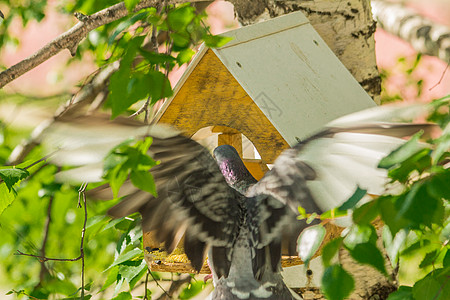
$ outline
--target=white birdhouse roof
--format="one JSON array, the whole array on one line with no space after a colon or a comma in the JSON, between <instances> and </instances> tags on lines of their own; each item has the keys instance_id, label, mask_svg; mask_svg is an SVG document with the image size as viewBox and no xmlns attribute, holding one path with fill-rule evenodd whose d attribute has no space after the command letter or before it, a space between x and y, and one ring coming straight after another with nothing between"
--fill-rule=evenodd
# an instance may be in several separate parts
<instances>
[{"instance_id":1,"label":"white birdhouse roof","mask_svg":"<svg viewBox=\"0 0 450 300\"><path fill-rule=\"evenodd\" d=\"M344 115L367 108L375 106L374 102L330 49L301 12L296 12L259 23L230 31L222 35L234 38L223 47L212 50L223 65L227 69L287 142L292 145L296 142L296 137L301 139L311 134L330 121ZM185 83L210 49L203 45L174 89L174 96L166 102L158 114L157 119L164 113ZM216 86L221 84L220 80L204 81L204 85ZM196 97L208 97L202 89ZM217 70L208 70L209 73Z\"/></svg>"}]
</instances>

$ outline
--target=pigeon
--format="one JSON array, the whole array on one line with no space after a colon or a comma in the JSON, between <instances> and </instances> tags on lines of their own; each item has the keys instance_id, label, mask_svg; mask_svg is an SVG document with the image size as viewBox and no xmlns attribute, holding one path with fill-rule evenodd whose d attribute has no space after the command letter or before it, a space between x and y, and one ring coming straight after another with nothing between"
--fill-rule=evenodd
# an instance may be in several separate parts
<instances>
[{"instance_id":1,"label":"pigeon","mask_svg":"<svg viewBox=\"0 0 450 300\"><path fill-rule=\"evenodd\" d=\"M297 219L299 205L309 214L324 212L341 204L350 197L358 186L375 195L385 192L388 181L386 170L377 169L379 160L406 142L405 138L421 130L431 132L436 126L432 124L414 124L401 122L405 116L416 115L424 108L420 107L396 108L386 109L382 107L343 117L328 124L320 131L283 152L275 161L272 168L258 182L248 171L234 148L228 145L218 146L212 155L205 147L175 130L157 125L148 127L117 119L112 124L104 118L89 116L66 120L62 118L42 134L42 144L59 145L60 153L56 153L54 159L60 164L64 163L67 155L78 152L86 153L95 148L97 152L93 157L86 159L75 168L59 173L59 180L77 179L83 181L101 178L101 157L107 154L101 144L109 145L130 136L151 136L153 140L149 150L150 156L161 163L151 168L157 190L157 197L133 187L129 180L120 189L123 200L109 210L109 214L114 217L122 217L137 212L141 212L143 231L156 231L157 239L165 243L168 253L172 251L183 237L185 252L195 270L199 271L203 265L207 254L213 277L214 289L211 299L298 299L286 286L281 275L281 256L283 245L297 239L298 232L311 225ZM93 189L92 195L102 197L103 189ZM117 125L117 131L110 128Z\"/></svg>"}]
</instances>

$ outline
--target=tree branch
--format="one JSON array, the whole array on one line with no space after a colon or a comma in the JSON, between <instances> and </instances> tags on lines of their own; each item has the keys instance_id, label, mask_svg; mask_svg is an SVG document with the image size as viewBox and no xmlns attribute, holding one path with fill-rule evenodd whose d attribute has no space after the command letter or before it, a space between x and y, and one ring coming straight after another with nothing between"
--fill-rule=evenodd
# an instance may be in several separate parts
<instances>
[{"instance_id":1,"label":"tree branch","mask_svg":"<svg viewBox=\"0 0 450 300\"><path fill-rule=\"evenodd\" d=\"M417 12L402 5L378 0L371 0L373 14L380 27L390 33L397 36L411 44L415 50L424 54L438 57L445 62L450 63L450 28L446 26L438 24L429 19L419 15Z\"/></svg>"},{"instance_id":2,"label":"tree branch","mask_svg":"<svg viewBox=\"0 0 450 300\"><path fill-rule=\"evenodd\" d=\"M0 88L41 64L64 49L68 49L73 57L76 53L76 50L81 40L85 38L89 32L103 25L111 23L128 15L128 11L123 1L89 16L87 16L77 13L75 15L80 21L69 30L59 36L30 56L0 73ZM154 0L143 0L136 6L135 11L155 6L160 1ZM166 5L189 2L199 2L204 0L169 0Z\"/></svg>"}]
</instances>

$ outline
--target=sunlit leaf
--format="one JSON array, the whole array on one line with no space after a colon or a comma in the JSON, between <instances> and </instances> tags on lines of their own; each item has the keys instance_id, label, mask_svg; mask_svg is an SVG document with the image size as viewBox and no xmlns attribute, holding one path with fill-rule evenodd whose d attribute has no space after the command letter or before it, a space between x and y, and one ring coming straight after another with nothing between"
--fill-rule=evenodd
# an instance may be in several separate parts
<instances>
[{"instance_id":1,"label":"sunlit leaf","mask_svg":"<svg viewBox=\"0 0 450 300\"><path fill-rule=\"evenodd\" d=\"M414 299L424 299L443 300L447 300L450 293L450 284L449 280L450 272L450 268L446 268L444 269L438 269L431 272L426 276L414 284L412 291Z\"/></svg>"},{"instance_id":2,"label":"sunlit leaf","mask_svg":"<svg viewBox=\"0 0 450 300\"><path fill-rule=\"evenodd\" d=\"M384 263L385 262L380 250L372 243L360 243L356 245L351 249L349 249L350 255L358 262L362 264L367 264L375 268L383 274L387 276L387 272Z\"/></svg>"},{"instance_id":3,"label":"sunlit leaf","mask_svg":"<svg viewBox=\"0 0 450 300\"><path fill-rule=\"evenodd\" d=\"M377 240L377 236L375 228L371 225L353 225L350 229L349 233L346 236L343 241L345 246L349 249L353 249L358 245L364 243L370 243L375 244L376 240Z\"/></svg>"},{"instance_id":4,"label":"sunlit leaf","mask_svg":"<svg viewBox=\"0 0 450 300\"><path fill-rule=\"evenodd\" d=\"M419 183L412 186L411 190L406 195L402 201L397 201L396 205L398 208L398 213L397 218L402 217L410 220L414 224L423 224L429 226L433 223L442 225L444 210L443 204L441 199L430 196L427 189L427 184Z\"/></svg>"},{"instance_id":5,"label":"sunlit leaf","mask_svg":"<svg viewBox=\"0 0 450 300\"><path fill-rule=\"evenodd\" d=\"M301 259L302 259L305 264L308 264L310 260L319 248L325 236L326 232L325 228L320 224L311 226L302 231L298 239L297 244L297 250Z\"/></svg>"},{"instance_id":6,"label":"sunlit leaf","mask_svg":"<svg viewBox=\"0 0 450 300\"><path fill-rule=\"evenodd\" d=\"M367 191L367 190L362 189L358 186L353 195L339 207L339 210L346 210L354 208L359 201L366 195Z\"/></svg>"},{"instance_id":7,"label":"sunlit leaf","mask_svg":"<svg viewBox=\"0 0 450 300\"><path fill-rule=\"evenodd\" d=\"M355 224L364 225L368 225L377 217L379 213L377 200L374 200L364 204L358 208L353 211L352 217L353 221Z\"/></svg>"},{"instance_id":8,"label":"sunlit leaf","mask_svg":"<svg viewBox=\"0 0 450 300\"><path fill-rule=\"evenodd\" d=\"M411 137L407 142L397 149L392 152L387 156L380 161L378 167L388 169L394 166L403 162L414 154L423 149L423 146L418 143L419 140L423 132L419 132Z\"/></svg>"},{"instance_id":9,"label":"sunlit leaf","mask_svg":"<svg viewBox=\"0 0 450 300\"><path fill-rule=\"evenodd\" d=\"M128 11L131 12L133 11L136 6L140 1L141 0L124 0L125 5Z\"/></svg>"},{"instance_id":10,"label":"sunlit leaf","mask_svg":"<svg viewBox=\"0 0 450 300\"><path fill-rule=\"evenodd\" d=\"M180 294L179 298L182 299L190 299L192 298L202 291L205 286L205 283L202 281L191 281L186 288L184 288Z\"/></svg>"},{"instance_id":11,"label":"sunlit leaf","mask_svg":"<svg viewBox=\"0 0 450 300\"><path fill-rule=\"evenodd\" d=\"M399 253L403 246L404 246L407 236L407 231L405 230L401 230L393 237L388 227L386 225L383 229L383 235L382 235L386 252L390 259L391 264L394 268L397 264L399 259Z\"/></svg>"},{"instance_id":12,"label":"sunlit leaf","mask_svg":"<svg viewBox=\"0 0 450 300\"><path fill-rule=\"evenodd\" d=\"M13 185L20 181L20 180L24 179L29 176L29 172L27 170L19 168L9 168L5 169L0 169L0 177L4 182L8 188L8 189L11 193Z\"/></svg>"},{"instance_id":13,"label":"sunlit leaf","mask_svg":"<svg viewBox=\"0 0 450 300\"><path fill-rule=\"evenodd\" d=\"M148 268L146 263L144 259L141 261L127 261L119 265L119 275L123 277L130 284L130 288L134 288L131 285L132 280L137 276L142 273L143 270L147 270Z\"/></svg>"},{"instance_id":14,"label":"sunlit leaf","mask_svg":"<svg viewBox=\"0 0 450 300\"><path fill-rule=\"evenodd\" d=\"M109 270L108 275L100 291L103 291L120 278L118 274L119 270L119 266L114 266L116 267L113 267Z\"/></svg>"},{"instance_id":15,"label":"sunlit leaf","mask_svg":"<svg viewBox=\"0 0 450 300\"><path fill-rule=\"evenodd\" d=\"M186 49L181 51L180 51L177 56L176 59L179 65L181 65L190 61L192 57L195 53L196 52L189 48Z\"/></svg>"},{"instance_id":16,"label":"sunlit leaf","mask_svg":"<svg viewBox=\"0 0 450 300\"><path fill-rule=\"evenodd\" d=\"M208 35L204 37L204 41L206 45L207 46L211 48L219 48L223 46L233 39L230 37L221 36L217 35Z\"/></svg>"},{"instance_id":17,"label":"sunlit leaf","mask_svg":"<svg viewBox=\"0 0 450 300\"><path fill-rule=\"evenodd\" d=\"M186 5L182 5L177 8L172 10L167 14L167 18L168 24L171 29L175 31L179 31L184 30L187 26L187 25L191 23L195 17L195 8L191 6Z\"/></svg>"},{"instance_id":18,"label":"sunlit leaf","mask_svg":"<svg viewBox=\"0 0 450 300\"><path fill-rule=\"evenodd\" d=\"M153 177L150 172L146 171L133 170L132 172L131 170L130 178L133 184L134 185L140 189L146 191L150 193L154 196L156 197L157 196L156 191L156 187L154 182Z\"/></svg>"},{"instance_id":19,"label":"sunlit leaf","mask_svg":"<svg viewBox=\"0 0 450 300\"><path fill-rule=\"evenodd\" d=\"M414 300L414 298L412 292L412 287L406 286L400 286L398 289L398 290L393 293L391 293L387 299L388 300Z\"/></svg>"},{"instance_id":20,"label":"sunlit leaf","mask_svg":"<svg viewBox=\"0 0 450 300\"><path fill-rule=\"evenodd\" d=\"M120 293L115 297L110 300L131 300L132 298L132 294L129 292L122 292Z\"/></svg>"},{"instance_id":21,"label":"sunlit leaf","mask_svg":"<svg viewBox=\"0 0 450 300\"><path fill-rule=\"evenodd\" d=\"M124 112L130 105L136 102L135 97L129 97L130 91L131 70L131 66L137 52L145 37L143 36L139 36L130 40L127 47L126 51L120 63L120 69L111 76L110 81L109 88L110 92L108 100L111 106L112 110L112 116L113 118L117 117L120 113Z\"/></svg>"},{"instance_id":22,"label":"sunlit leaf","mask_svg":"<svg viewBox=\"0 0 450 300\"><path fill-rule=\"evenodd\" d=\"M117 257L113 263L109 266L107 270L115 266L128 260L131 260L143 254L143 252L140 248L136 248L132 250L121 254Z\"/></svg>"},{"instance_id":23,"label":"sunlit leaf","mask_svg":"<svg viewBox=\"0 0 450 300\"><path fill-rule=\"evenodd\" d=\"M328 300L342 300L348 297L353 289L355 285L354 280L351 275L344 270L340 265L333 265L326 268L323 275L322 280L322 285L321 287Z\"/></svg>"},{"instance_id":24,"label":"sunlit leaf","mask_svg":"<svg viewBox=\"0 0 450 300\"><path fill-rule=\"evenodd\" d=\"M14 193L9 191L8 188L5 183L0 183L0 216L6 208L13 202L15 198L15 194Z\"/></svg>"},{"instance_id":25,"label":"sunlit leaf","mask_svg":"<svg viewBox=\"0 0 450 300\"><path fill-rule=\"evenodd\" d=\"M405 197L404 194L400 196L390 196L380 197L378 201L379 210L383 221L389 228L392 234L394 235L400 230L406 228L411 228L412 222L399 215L398 210L396 206L396 202L403 202Z\"/></svg>"},{"instance_id":26,"label":"sunlit leaf","mask_svg":"<svg viewBox=\"0 0 450 300\"><path fill-rule=\"evenodd\" d=\"M430 252L426 253L425 257L424 257L419 266L419 268L424 268L430 265L434 264L438 256L439 252L437 249Z\"/></svg>"},{"instance_id":27,"label":"sunlit leaf","mask_svg":"<svg viewBox=\"0 0 450 300\"><path fill-rule=\"evenodd\" d=\"M327 267L331 265L332 260L336 255L341 246L343 241L343 240L342 236L338 238L334 239L327 243L322 249L321 256L322 254L322 260L325 267Z\"/></svg>"}]
</instances>

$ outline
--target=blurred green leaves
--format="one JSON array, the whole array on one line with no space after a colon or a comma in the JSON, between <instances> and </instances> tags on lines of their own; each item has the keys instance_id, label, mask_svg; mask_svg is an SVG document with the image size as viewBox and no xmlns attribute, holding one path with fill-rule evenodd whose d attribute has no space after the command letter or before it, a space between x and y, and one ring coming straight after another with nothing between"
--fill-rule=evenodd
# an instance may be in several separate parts
<instances>
[{"instance_id":1,"label":"blurred green leaves","mask_svg":"<svg viewBox=\"0 0 450 300\"><path fill-rule=\"evenodd\" d=\"M148 192L156 196L156 189L152 175L148 172L156 163L147 153L147 151L150 146L152 139L148 137L143 140L137 142L131 146L127 143L122 144L113 149L105 159L105 176L109 181L110 185L115 197L117 196L120 188L127 178L130 176L131 181L135 186Z\"/></svg>"},{"instance_id":2,"label":"blurred green leaves","mask_svg":"<svg viewBox=\"0 0 450 300\"><path fill-rule=\"evenodd\" d=\"M428 120L438 124L442 130L442 134L436 138L429 138L425 142L422 131L416 134L400 147L381 160L378 166L387 170L392 185L399 187L392 191L360 205L360 201L367 193L359 187L355 192L343 205L315 217L324 223L347 215L347 211L351 212L352 224L342 232L341 236L325 244L322 250L322 260L326 268L322 280L322 290L328 299L345 299L353 289L353 276L346 272L339 263L338 252L342 250L348 251L352 258L362 264L369 265L385 276L389 275L385 267L387 263L379 248L377 232L372 223L380 219L384 224L382 235L385 250L390 259L390 264L395 268L399 265L400 274L412 269L417 274L414 278L415 284L411 287L401 286L397 292L391 294L389 299L443 299L450 294L450 282L448 281L450 269L450 169L448 165L450 158L449 148L450 142L450 128L449 123L450 95L431 102L428 106L430 110ZM298 249L305 249L309 243L300 238ZM300 219L312 217L299 207ZM416 265L412 267L411 263L401 264L405 261L413 261ZM321 224L309 227L313 230Z\"/></svg>"}]
</instances>

